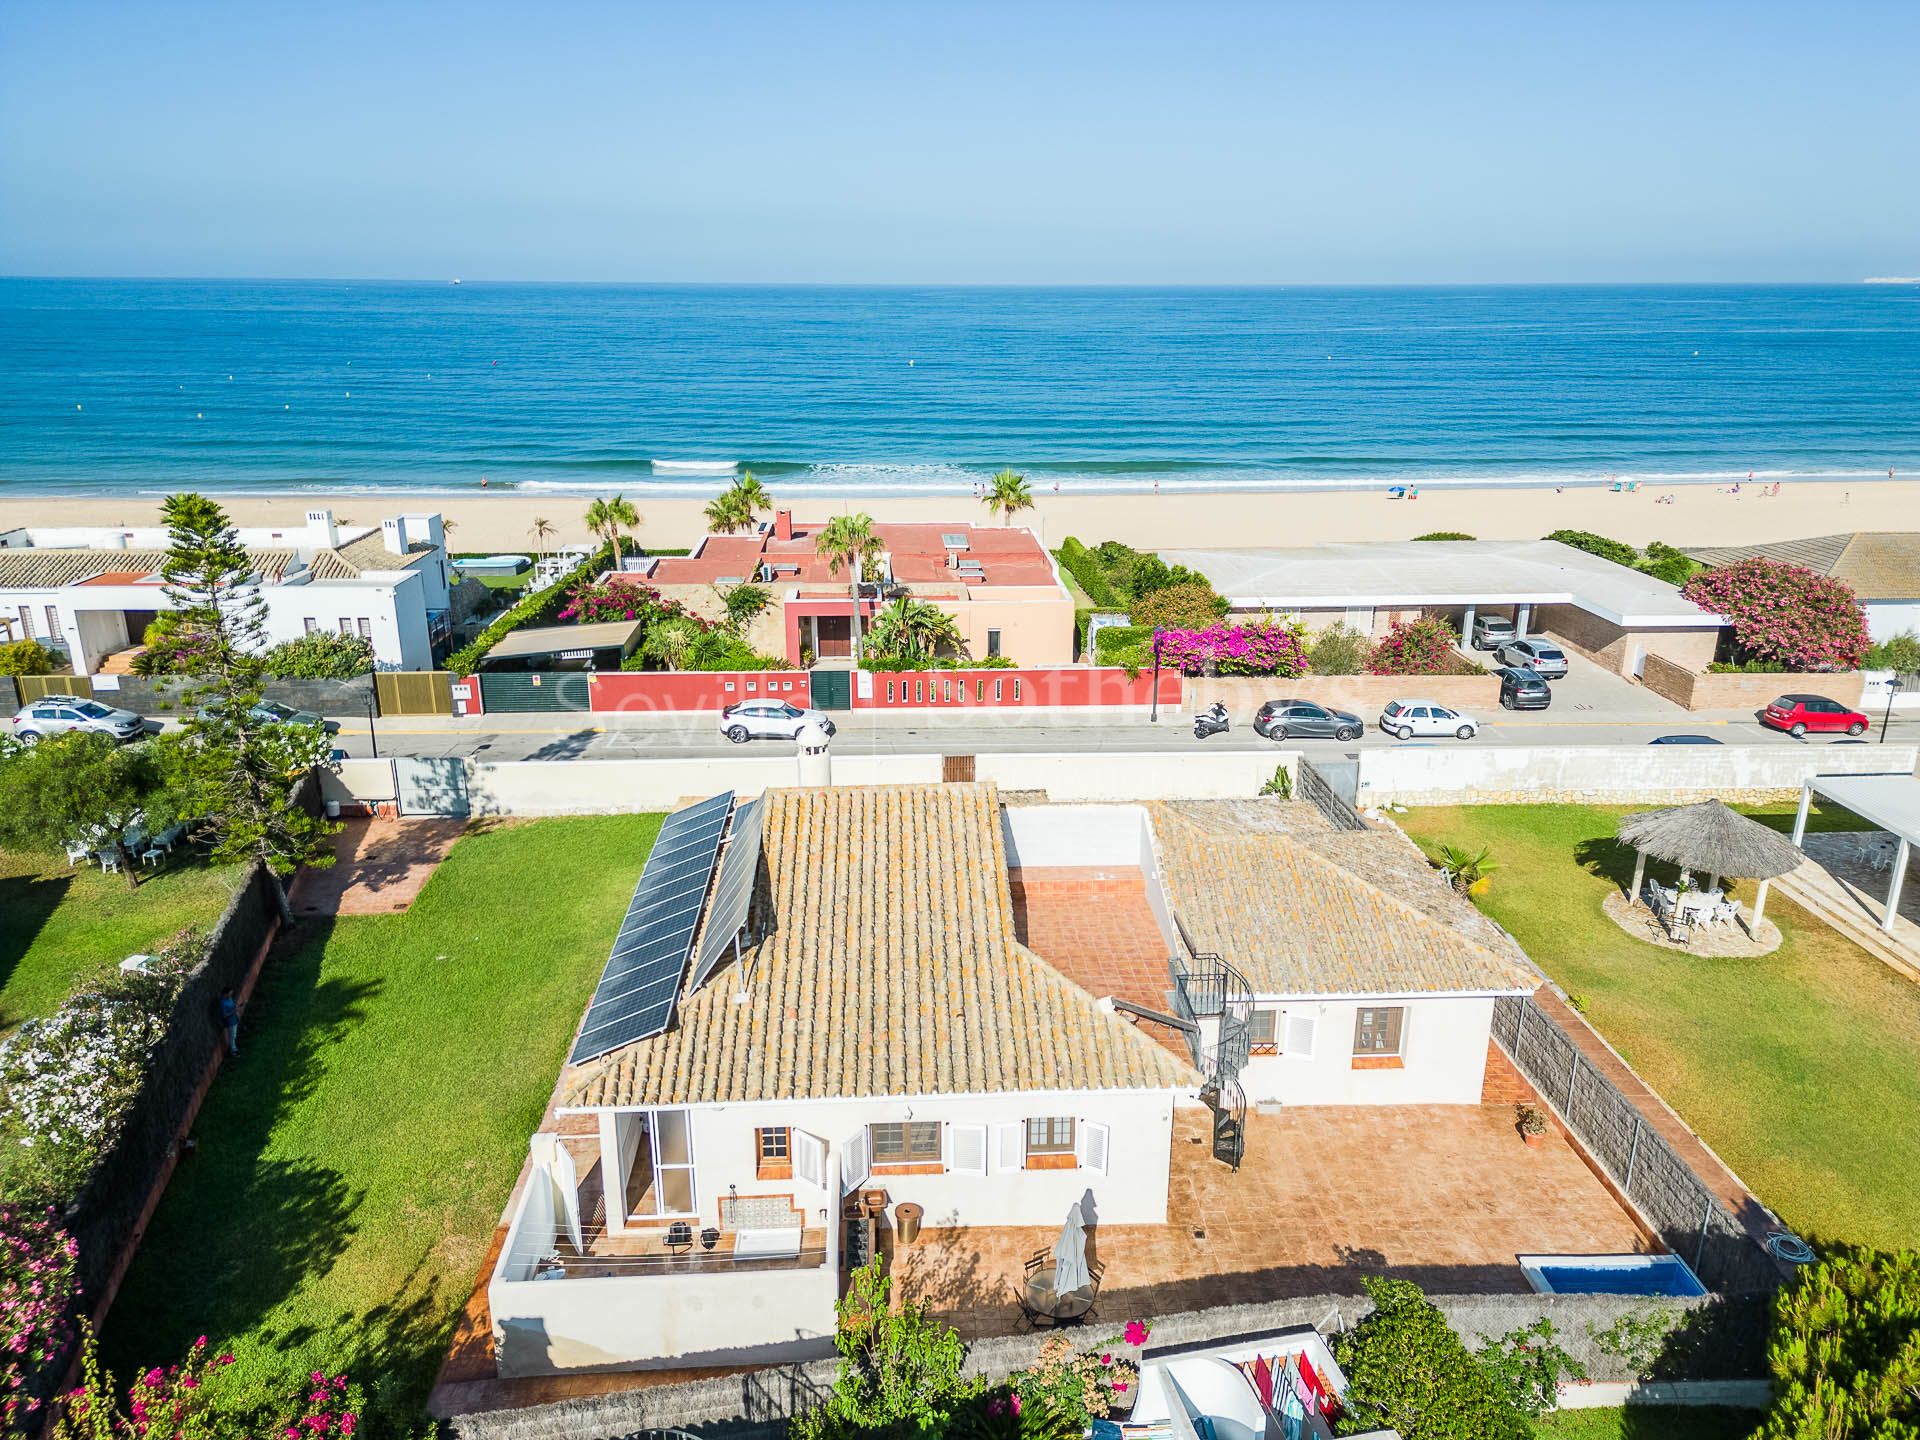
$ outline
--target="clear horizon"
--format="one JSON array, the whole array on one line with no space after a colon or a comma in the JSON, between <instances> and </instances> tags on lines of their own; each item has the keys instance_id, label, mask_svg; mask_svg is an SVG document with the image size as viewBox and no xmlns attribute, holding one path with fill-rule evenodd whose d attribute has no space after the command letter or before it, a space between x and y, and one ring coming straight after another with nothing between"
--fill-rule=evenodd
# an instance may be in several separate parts
<instances>
[{"instance_id":1,"label":"clear horizon","mask_svg":"<svg viewBox=\"0 0 1920 1440\"><path fill-rule=\"evenodd\" d=\"M1375 6L1356 11L1225 3L1186 14L1147 4L1001 4L905 11L874 3L683 10L580 1L539 13L499 3L394 8L349 2L320 12L220 2L161 7L95 2L0 9L0 272L16 276L614 284L1293 286L1856 283L1920 270L1920 107L1905 67L1920 47L1920 7L1863 0L1811 12L1795 5Z\"/></svg>"}]
</instances>

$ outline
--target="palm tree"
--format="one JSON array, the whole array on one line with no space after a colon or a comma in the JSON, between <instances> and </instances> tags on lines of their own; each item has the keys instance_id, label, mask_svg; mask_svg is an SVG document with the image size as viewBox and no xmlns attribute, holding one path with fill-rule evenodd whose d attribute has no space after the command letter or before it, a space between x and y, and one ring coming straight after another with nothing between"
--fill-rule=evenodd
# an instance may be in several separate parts
<instances>
[{"instance_id":1,"label":"palm tree","mask_svg":"<svg viewBox=\"0 0 1920 1440\"><path fill-rule=\"evenodd\" d=\"M874 616L869 638L876 650L906 658L933 659L943 651L964 656L965 644L955 618L931 603L903 595Z\"/></svg>"},{"instance_id":2,"label":"palm tree","mask_svg":"<svg viewBox=\"0 0 1920 1440\"><path fill-rule=\"evenodd\" d=\"M729 533L750 527L752 523L752 515L743 503L737 490L729 489L718 496L705 507L704 514L710 528L716 533Z\"/></svg>"},{"instance_id":3,"label":"palm tree","mask_svg":"<svg viewBox=\"0 0 1920 1440\"><path fill-rule=\"evenodd\" d=\"M851 633L856 666L861 654L860 587L872 562L884 548L881 539L874 534L872 517L863 512L833 517L823 526L816 539L816 552L828 560L830 573L837 574L844 569L849 572L853 607Z\"/></svg>"},{"instance_id":4,"label":"palm tree","mask_svg":"<svg viewBox=\"0 0 1920 1440\"><path fill-rule=\"evenodd\" d=\"M540 548L543 541L553 539L558 532L544 517L535 517L529 531L537 553L544 555L544 551Z\"/></svg>"},{"instance_id":5,"label":"palm tree","mask_svg":"<svg viewBox=\"0 0 1920 1440\"><path fill-rule=\"evenodd\" d=\"M607 499L595 498L586 509L584 519L590 533L610 544L612 543L614 522L611 517L611 508Z\"/></svg>"},{"instance_id":6,"label":"palm tree","mask_svg":"<svg viewBox=\"0 0 1920 1440\"><path fill-rule=\"evenodd\" d=\"M633 504L617 493L607 503L607 511L614 544L616 562L625 549L621 541L621 532L623 528L630 531L637 531L642 522L642 517Z\"/></svg>"},{"instance_id":7,"label":"palm tree","mask_svg":"<svg viewBox=\"0 0 1920 1440\"><path fill-rule=\"evenodd\" d=\"M1013 512L1034 508L1034 501L1029 485L1024 477L1008 468L993 476L983 499L990 511L1001 515L1005 524L1010 524Z\"/></svg>"},{"instance_id":8,"label":"palm tree","mask_svg":"<svg viewBox=\"0 0 1920 1440\"><path fill-rule=\"evenodd\" d=\"M668 670L678 670L684 666L700 636L700 629L690 617L675 616L661 621L649 627L642 641L641 650L644 656L666 666Z\"/></svg>"},{"instance_id":9,"label":"palm tree","mask_svg":"<svg viewBox=\"0 0 1920 1440\"><path fill-rule=\"evenodd\" d=\"M1484 847L1476 852L1451 844L1442 844L1438 851L1440 865L1451 886L1462 895L1476 894L1484 889L1492 872L1498 868L1490 859L1490 850Z\"/></svg>"},{"instance_id":10,"label":"palm tree","mask_svg":"<svg viewBox=\"0 0 1920 1440\"><path fill-rule=\"evenodd\" d=\"M771 497L760 480L749 471L743 471L739 479L734 483L732 490L739 498L749 518L774 507Z\"/></svg>"}]
</instances>

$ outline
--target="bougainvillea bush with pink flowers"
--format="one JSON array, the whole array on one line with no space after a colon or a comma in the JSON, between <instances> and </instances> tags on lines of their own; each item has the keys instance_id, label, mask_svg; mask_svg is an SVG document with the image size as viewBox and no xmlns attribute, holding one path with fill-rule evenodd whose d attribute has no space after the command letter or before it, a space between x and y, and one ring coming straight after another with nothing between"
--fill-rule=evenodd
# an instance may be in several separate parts
<instances>
[{"instance_id":1,"label":"bougainvillea bush with pink flowers","mask_svg":"<svg viewBox=\"0 0 1920 1440\"><path fill-rule=\"evenodd\" d=\"M1425 616L1416 619L1393 622L1385 635L1375 642L1368 656L1366 671L1373 675L1402 676L1429 675L1433 676L1478 674L1482 668L1458 652L1459 635L1442 618Z\"/></svg>"},{"instance_id":2,"label":"bougainvillea bush with pink flowers","mask_svg":"<svg viewBox=\"0 0 1920 1440\"><path fill-rule=\"evenodd\" d=\"M55 1371L76 1336L77 1282L77 1247L51 1208L0 1205L0 1433L35 1426Z\"/></svg>"},{"instance_id":3,"label":"bougainvillea bush with pink flowers","mask_svg":"<svg viewBox=\"0 0 1920 1440\"><path fill-rule=\"evenodd\" d=\"M364 1396L346 1377L315 1370L293 1392L262 1412L251 1407L256 1398L229 1393L228 1368L235 1363L231 1353L211 1353L207 1336L197 1338L180 1364L143 1369L126 1391L123 1403L113 1376L102 1368L90 1334L83 1348L83 1384L62 1398L56 1407L55 1440L351 1440L360 1427Z\"/></svg>"},{"instance_id":4,"label":"bougainvillea bush with pink flowers","mask_svg":"<svg viewBox=\"0 0 1920 1440\"><path fill-rule=\"evenodd\" d=\"M1686 583L1681 592L1687 599L1727 620L1739 660L1776 665L1782 671L1839 671L1857 668L1871 643L1865 616L1852 589L1842 582L1801 567L1754 556L1704 572Z\"/></svg>"},{"instance_id":5,"label":"bougainvillea bush with pink flowers","mask_svg":"<svg viewBox=\"0 0 1920 1440\"><path fill-rule=\"evenodd\" d=\"M1306 673L1308 658L1302 627L1271 621L1253 621L1238 623L1218 622L1203 628L1161 630L1159 650L1161 665L1189 674L1210 674L1226 676L1272 676L1292 679Z\"/></svg>"}]
</instances>

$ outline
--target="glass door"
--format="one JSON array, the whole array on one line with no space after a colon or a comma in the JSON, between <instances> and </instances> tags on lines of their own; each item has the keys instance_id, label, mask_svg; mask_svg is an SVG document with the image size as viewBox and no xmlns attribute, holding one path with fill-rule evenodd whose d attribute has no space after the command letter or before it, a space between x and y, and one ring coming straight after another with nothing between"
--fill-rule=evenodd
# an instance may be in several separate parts
<instances>
[{"instance_id":1,"label":"glass door","mask_svg":"<svg viewBox=\"0 0 1920 1440\"><path fill-rule=\"evenodd\" d=\"M698 1213L691 1145L691 1117L686 1110L660 1110L652 1114L652 1153L657 1214L673 1216L690 1216Z\"/></svg>"}]
</instances>

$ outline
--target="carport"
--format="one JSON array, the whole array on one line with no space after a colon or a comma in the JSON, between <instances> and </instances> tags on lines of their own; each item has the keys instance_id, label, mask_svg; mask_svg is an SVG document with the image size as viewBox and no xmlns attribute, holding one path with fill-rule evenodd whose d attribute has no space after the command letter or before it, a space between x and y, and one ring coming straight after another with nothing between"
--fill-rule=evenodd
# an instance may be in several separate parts
<instances>
[{"instance_id":1,"label":"carport","mask_svg":"<svg viewBox=\"0 0 1920 1440\"><path fill-rule=\"evenodd\" d=\"M1802 844L1812 798L1817 793L1896 836L1896 845L1880 928L1888 933L1894 929L1902 887L1914 842L1920 838L1920 780L1907 773L1878 775L1815 776L1804 782L1792 838L1796 847Z\"/></svg>"}]
</instances>

